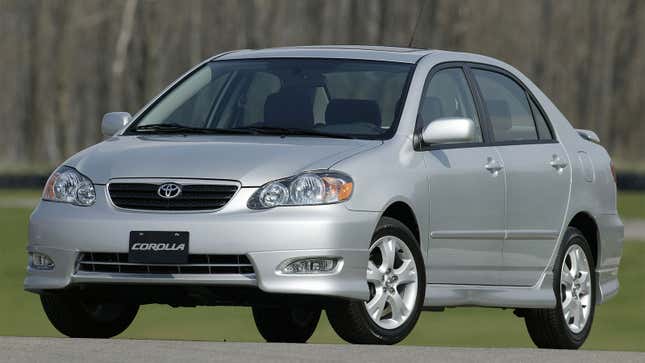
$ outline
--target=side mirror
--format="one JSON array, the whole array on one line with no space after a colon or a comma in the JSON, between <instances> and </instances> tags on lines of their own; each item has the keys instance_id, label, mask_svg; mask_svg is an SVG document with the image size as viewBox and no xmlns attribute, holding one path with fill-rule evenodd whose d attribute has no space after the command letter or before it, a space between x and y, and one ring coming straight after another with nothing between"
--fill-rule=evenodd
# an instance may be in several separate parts
<instances>
[{"instance_id":1,"label":"side mirror","mask_svg":"<svg viewBox=\"0 0 645 363\"><path fill-rule=\"evenodd\" d=\"M475 125L472 119L466 118L439 118L427 125L422 132L422 139L424 143L429 144L459 142L471 142L475 140Z\"/></svg>"},{"instance_id":2,"label":"side mirror","mask_svg":"<svg viewBox=\"0 0 645 363\"><path fill-rule=\"evenodd\" d=\"M117 132L121 130L131 119L131 115L126 112L111 112L104 115L102 120L101 129L104 136L108 137L113 136Z\"/></svg>"}]
</instances>

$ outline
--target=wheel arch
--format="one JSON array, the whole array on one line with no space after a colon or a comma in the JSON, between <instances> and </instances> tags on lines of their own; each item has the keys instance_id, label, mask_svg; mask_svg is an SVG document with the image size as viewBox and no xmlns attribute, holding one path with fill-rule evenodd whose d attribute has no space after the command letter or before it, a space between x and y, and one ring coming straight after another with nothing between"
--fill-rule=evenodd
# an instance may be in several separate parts
<instances>
[{"instance_id":1,"label":"wheel arch","mask_svg":"<svg viewBox=\"0 0 645 363\"><path fill-rule=\"evenodd\" d=\"M585 237L591 248L595 266L598 266L600 255L600 246L598 225L594 217L589 213L584 211L580 211L572 217L567 227L573 227L579 230L583 235Z\"/></svg>"},{"instance_id":2,"label":"wheel arch","mask_svg":"<svg viewBox=\"0 0 645 363\"><path fill-rule=\"evenodd\" d=\"M420 231L418 220L415 213L411 206L407 203L403 201L393 201L385 208L381 216L381 217L389 217L398 220L411 230L417 240L417 243L421 244Z\"/></svg>"}]
</instances>

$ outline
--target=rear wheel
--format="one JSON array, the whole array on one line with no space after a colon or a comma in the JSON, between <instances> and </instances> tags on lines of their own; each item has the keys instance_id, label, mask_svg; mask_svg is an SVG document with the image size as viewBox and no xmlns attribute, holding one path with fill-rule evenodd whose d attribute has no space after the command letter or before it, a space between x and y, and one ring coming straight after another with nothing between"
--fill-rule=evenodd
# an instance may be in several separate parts
<instances>
[{"instance_id":1,"label":"rear wheel","mask_svg":"<svg viewBox=\"0 0 645 363\"><path fill-rule=\"evenodd\" d=\"M123 332L128 328L136 316L139 306L127 304L109 303L97 303L82 300L70 295L41 295L41 303L48 318L54 327L61 333L69 337L78 338L110 338Z\"/></svg>"},{"instance_id":2,"label":"rear wheel","mask_svg":"<svg viewBox=\"0 0 645 363\"><path fill-rule=\"evenodd\" d=\"M319 321L321 313L321 309L317 308L303 308L299 307L287 308L289 307L273 308L253 307L252 310L255 323L258 330L264 339L268 342L297 343L305 343L313 334Z\"/></svg>"},{"instance_id":3,"label":"rear wheel","mask_svg":"<svg viewBox=\"0 0 645 363\"><path fill-rule=\"evenodd\" d=\"M555 309L536 309L528 310L525 315L525 322L529 333L533 341L539 348L562 349L578 349L585 341L590 331L595 311L595 288L596 284L594 262L588 242L579 230L569 227L566 232L562 246L554 268L554 286L557 302Z\"/></svg>"},{"instance_id":4,"label":"rear wheel","mask_svg":"<svg viewBox=\"0 0 645 363\"><path fill-rule=\"evenodd\" d=\"M343 301L328 307L327 312L330 323L338 335L348 342L359 344L395 344L402 340L410 333L417 321L421 310L425 293L425 276L423 260L416 238L406 226L397 220L385 217L379 223L373 235L366 275L370 292L370 296L367 302L357 301Z\"/></svg>"}]
</instances>

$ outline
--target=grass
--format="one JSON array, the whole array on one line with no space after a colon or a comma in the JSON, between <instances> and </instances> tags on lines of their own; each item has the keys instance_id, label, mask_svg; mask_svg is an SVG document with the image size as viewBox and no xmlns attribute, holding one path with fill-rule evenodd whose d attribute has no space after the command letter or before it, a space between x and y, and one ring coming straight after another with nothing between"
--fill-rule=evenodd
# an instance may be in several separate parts
<instances>
[{"instance_id":1,"label":"grass","mask_svg":"<svg viewBox=\"0 0 645 363\"><path fill-rule=\"evenodd\" d=\"M42 192L41 190L27 189L0 189L0 201L14 201L24 199L36 200L40 198Z\"/></svg>"},{"instance_id":2,"label":"grass","mask_svg":"<svg viewBox=\"0 0 645 363\"><path fill-rule=\"evenodd\" d=\"M645 193L641 192L635 192L631 191L629 192L619 192L618 197L619 213L621 217L626 220L629 219L645 219Z\"/></svg>"},{"instance_id":3,"label":"grass","mask_svg":"<svg viewBox=\"0 0 645 363\"><path fill-rule=\"evenodd\" d=\"M22 283L26 261L27 221L31 210L23 208L0 208L0 228L3 232L0 247L0 335L31 336L61 336L49 323L41 308L37 295L22 291ZM174 308L157 305L143 306L133 325L120 337L129 338L261 342L261 338L255 328L249 308L226 307ZM533 347L522 320L514 316L511 310L476 308L456 308L441 313L427 312L423 313L414 331L402 344L421 345L483 347ZM584 348L589 349L645 351L645 289L641 280L645 273L645 242L626 242L620 272L621 291L617 297L598 307L592 332ZM314 337L309 342L316 343L341 343L323 316ZM0 201L9 195L38 196L37 192L0 192ZM620 199L631 203L632 198L643 197L630 195ZM633 210L638 211L638 204L635 200Z\"/></svg>"},{"instance_id":4,"label":"grass","mask_svg":"<svg viewBox=\"0 0 645 363\"><path fill-rule=\"evenodd\" d=\"M56 166L56 164L36 163L0 163L0 175L45 175L52 172L52 171Z\"/></svg>"}]
</instances>

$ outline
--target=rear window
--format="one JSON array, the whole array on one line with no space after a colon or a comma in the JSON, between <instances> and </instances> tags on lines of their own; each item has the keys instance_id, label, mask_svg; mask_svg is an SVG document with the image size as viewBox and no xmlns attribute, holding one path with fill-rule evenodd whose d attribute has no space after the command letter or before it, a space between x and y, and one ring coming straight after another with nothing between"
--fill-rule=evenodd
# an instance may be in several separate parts
<instances>
[{"instance_id":1,"label":"rear window","mask_svg":"<svg viewBox=\"0 0 645 363\"><path fill-rule=\"evenodd\" d=\"M473 73L481 91L484 101L492 126L494 141L515 141L538 140L538 134L528 98L523 88L512 79L500 73L478 69L473 69Z\"/></svg>"}]
</instances>

